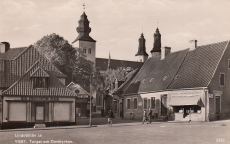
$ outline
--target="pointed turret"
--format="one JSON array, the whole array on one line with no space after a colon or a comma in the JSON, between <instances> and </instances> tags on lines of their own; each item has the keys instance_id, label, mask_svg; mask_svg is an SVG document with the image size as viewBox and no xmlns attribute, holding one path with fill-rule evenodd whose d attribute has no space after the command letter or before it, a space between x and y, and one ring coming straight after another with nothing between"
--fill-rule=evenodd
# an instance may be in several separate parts
<instances>
[{"instance_id":1,"label":"pointed turret","mask_svg":"<svg viewBox=\"0 0 230 144\"><path fill-rule=\"evenodd\" d=\"M147 60L148 56L147 52L146 54L146 50L145 43L146 41L144 37L143 33L142 33L139 39L139 45L137 54L135 56L137 57L137 61L141 62L145 62Z\"/></svg>"},{"instance_id":2,"label":"pointed turret","mask_svg":"<svg viewBox=\"0 0 230 144\"><path fill-rule=\"evenodd\" d=\"M91 33L91 27L90 29L89 25L90 21L89 23L87 16L84 11L83 14L81 16L80 20L78 21L79 25L76 29L79 34L77 38L72 42L72 44L79 40L85 41L96 42L96 41L89 36L90 31Z\"/></svg>"},{"instance_id":3,"label":"pointed turret","mask_svg":"<svg viewBox=\"0 0 230 144\"><path fill-rule=\"evenodd\" d=\"M157 28L155 33L154 34L154 40L153 49L150 51L152 55L152 57L156 56L160 56L161 48L161 35L158 28Z\"/></svg>"}]
</instances>

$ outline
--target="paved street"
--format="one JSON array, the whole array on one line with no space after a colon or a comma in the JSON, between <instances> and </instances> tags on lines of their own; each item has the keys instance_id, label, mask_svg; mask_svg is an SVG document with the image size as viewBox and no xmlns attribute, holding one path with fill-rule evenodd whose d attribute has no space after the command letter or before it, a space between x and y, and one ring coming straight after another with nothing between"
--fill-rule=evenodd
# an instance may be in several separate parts
<instances>
[{"instance_id":1,"label":"paved street","mask_svg":"<svg viewBox=\"0 0 230 144\"><path fill-rule=\"evenodd\" d=\"M39 129L27 129L5 130L0 131L0 144L13 144L21 142L30 143L62 143L93 144L105 144L109 143L116 144L114 143L143 144L166 144L170 143L175 144L183 144L196 143L203 144L226 143L230 143L230 120L227 121L207 122L176 123L174 122L154 122L151 124L141 124L141 122L133 121L131 124L129 120L127 123L118 123L113 125L113 127L109 127L106 125L100 125L94 126L90 128L86 125L77 126L59 127L55 127ZM16 137L21 135L19 134L26 134L31 136L29 137ZM31 137L35 135L37 137Z\"/></svg>"}]
</instances>

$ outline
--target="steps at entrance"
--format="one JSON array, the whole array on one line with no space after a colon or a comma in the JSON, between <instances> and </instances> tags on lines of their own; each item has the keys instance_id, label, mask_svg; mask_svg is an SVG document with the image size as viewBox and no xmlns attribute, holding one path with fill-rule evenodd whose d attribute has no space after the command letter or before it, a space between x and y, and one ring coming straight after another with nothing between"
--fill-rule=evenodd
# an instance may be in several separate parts
<instances>
[{"instance_id":1,"label":"steps at entrance","mask_svg":"<svg viewBox=\"0 0 230 144\"><path fill-rule=\"evenodd\" d=\"M44 124L36 124L35 123L34 128L45 128L47 126Z\"/></svg>"}]
</instances>

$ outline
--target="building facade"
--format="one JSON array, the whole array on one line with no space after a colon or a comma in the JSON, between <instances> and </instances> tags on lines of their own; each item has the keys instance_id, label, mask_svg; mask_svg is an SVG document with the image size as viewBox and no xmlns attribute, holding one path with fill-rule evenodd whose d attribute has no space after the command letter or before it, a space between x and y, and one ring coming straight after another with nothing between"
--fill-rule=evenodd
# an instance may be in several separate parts
<instances>
[{"instance_id":1,"label":"building facade","mask_svg":"<svg viewBox=\"0 0 230 144\"><path fill-rule=\"evenodd\" d=\"M124 106L124 118L129 119L134 117L141 120L142 116L143 110L151 108L153 111L155 118L183 121L206 121L230 118L230 109L228 106L230 103L229 90L230 88L228 83L230 74L229 71L230 48L229 41L225 41L223 42L200 46L197 46L192 49L187 49L171 53L169 53L168 48L161 48L161 56L152 55L153 57L148 59L132 81L126 87L122 95L124 99L123 108Z\"/></svg>"},{"instance_id":2,"label":"building facade","mask_svg":"<svg viewBox=\"0 0 230 144\"><path fill-rule=\"evenodd\" d=\"M36 124L45 124L46 126L61 125L68 125L75 124L75 103L77 95L68 90L65 85L65 80L66 76L62 73L54 66L40 53L32 46L20 48L15 48L11 49L8 43L4 42L5 46L0 47L2 48L0 55L0 82L2 111L1 112L1 124L2 128L30 127L32 127Z\"/></svg>"}]
</instances>

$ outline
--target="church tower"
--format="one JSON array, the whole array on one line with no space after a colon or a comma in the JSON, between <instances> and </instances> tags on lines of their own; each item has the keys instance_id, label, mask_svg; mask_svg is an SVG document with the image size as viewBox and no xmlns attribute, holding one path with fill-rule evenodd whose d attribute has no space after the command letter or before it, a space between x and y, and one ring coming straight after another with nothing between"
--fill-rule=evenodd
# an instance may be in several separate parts
<instances>
[{"instance_id":1,"label":"church tower","mask_svg":"<svg viewBox=\"0 0 230 144\"><path fill-rule=\"evenodd\" d=\"M78 20L79 25L76 30L79 34L77 38L72 42L73 46L77 48L80 48L85 55L86 55L86 59L92 61L95 65L96 55L96 41L92 38L89 35L90 31L91 33L91 28L89 26L89 22L86 14L83 12L79 21Z\"/></svg>"},{"instance_id":2,"label":"church tower","mask_svg":"<svg viewBox=\"0 0 230 144\"><path fill-rule=\"evenodd\" d=\"M147 60L148 56L147 52L146 54L146 50L145 43L146 41L144 37L143 33L142 33L139 39L139 45L137 54L135 55L137 59L138 62L145 62Z\"/></svg>"},{"instance_id":3,"label":"church tower","mask_svg":"<svg viewBox=\"0 0 230 144\"><path fill-rule=\"evenodd\" d=\"M161 56L161 35L158 28L157 28L155 33L154 34L154 40L153 49L149 52L151 52L153 58L154 57Z\"/></svg>"}]
</instances>

